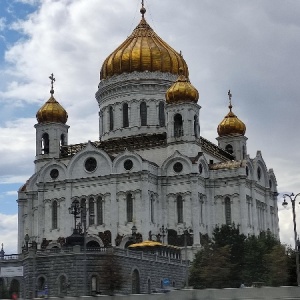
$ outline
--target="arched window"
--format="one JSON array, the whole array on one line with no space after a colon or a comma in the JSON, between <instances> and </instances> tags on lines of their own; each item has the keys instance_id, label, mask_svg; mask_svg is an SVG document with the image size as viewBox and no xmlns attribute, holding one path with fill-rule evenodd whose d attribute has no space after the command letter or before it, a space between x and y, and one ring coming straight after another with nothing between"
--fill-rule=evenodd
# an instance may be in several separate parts
<instances>
[{"instance_id":1,"label":"arched window","mask_svg":"<svg viewBox=\"0 0 300 300\"><path fill-rule=\"evenodd\" d=\"M141 126L146 126L147 124L147 106L145 102L142 102L140 105L140 114L141 122Z\"/></svg>"},{"instance_id":2,"label":"arched window","mask_svg":"<svg viewBox=\"0 0 300 300\"><path fill-rule=\"evenodd\" d=\"M89 225L93 225L95 223L94 220L95 215L94 204L94 200L93 198L89 198Z\"/></svg>"},{"instance_id":3,"label":"arched window","mask_svg":"<svg viewBox=\"0 0 300 300\"><path fill-rule=\"evenodd\" d=\"M247 158L246 157L246 149L244 144L242 148L243 154L243 159Z\"/></svg>"},{"instance_id":4,"label":"arched window","mask_svg":"<svg viewBox=\"0 0 300 300\"><path fill-rule=\"evenodd\" d=\"M197 139L200 135L200 129L199 124L198 117L196 114L194 117L194 134L196 138L197 136Z\"/></svg>"},{"instance_id":5,"label":"arched window","mask_svg":"<svg viewBox=\"0 0 300 300\"><path fill-rule=\"evenodd\" d=\"M114 129L114 119L113 108L111 105L109 108L109 129L110 131Z\"/></svg>"},{"instance_id":6,"label":"arched window","mask_svg":"<svg viewBox=\"0 0 300 300\"><path fill-rule=\"evenodd\" d=\"M52 229L57 229L57 225L58 213L58 205L56 199L54 202L53 200L52 207Z\"/></svg>"},{"instance_id":7,"label":"arched window","mask_svg":"<svg viewBox=\"0 0 300 300\"><path fill-rule=\"evenodd\" d=\"M64 146L66 144L65 139L65 135L63 134L61 134L60 141L60 146Z\"/></svg>"},{"instance_id":8,"label":"arched window","mask_svg":"<svg viewBox=\"0 0 300 300\"><path fill-rule=\"evenodd\" d=\"M177 198L177 217L178 223L183 223L183 199L181 195L178 195Z\"/></svg>"},{"instance_id":9,"label":"arched window","mask_svg":"<svg viewBox=\"0 0 300 300\"><path fill-rule=\"evenodd\" d=\"M183 136L183 125L182 116L180 114L176 114L174 117L174 137L179 137Z\"/></svg>"},{"instance_id":10,"label":"arched window","mask_svg":"<svg viewBox=\"0 0 300 300\"><path fill-rule=\"evenodd\" d=\"M160 127L164 127L165 125L165 106L163 101L162 100L159 104L159 125Z\"/></svg>"},{"instance_id":11,"label":"arched window","mask_svg":"<svg viewBox=\"0 0 300 300\"><path fill-rule=\"evenodd\" d=\"M93 275L91 278L91 294L94 295L97 293L98 289L98 280L97 276Z\"/></svg>"},{"instance_id":12,"label":"arched window","mask_svg":"<svg viewBox=\"0 0 300 300\"><path fill-rule=\"evenodd\" d=\"M231 223L231 202L230 198L226 197L225 200L225 219L226 225L231 225L232 221Z\"/></svg>"},{"instance_id":13,"label":"arched window","mask_svg":"<svg viewBox=\"0 0 300 300\"><path fill-rule=\"evenodd\" d=\"M42 154L49 154L49 137L48 133L44 133L42 136L41 146L42 152Z\"/></svg>"},{"instance_id":14,"label":"arched window","mask_svg":"<svg viewBox=\"0 0 300 300\"><path fill-rule=\"evenodd\" d=\"M138 270L135 269L132 274L132 294L139 294L140 292L140 279Z\"/></svg>"},{"instance_id":15,"label":"arched window","mask_svg":"<svg viewBox=\"0 0 300 300\"><path fill-rule=\"evenodd\" d=\"M231 144L227 144L229 145L226 145L225 149L228 153L233 154L233 146Z\"/></svg>"},{"instance_id":16,"label":"arched window","mask_svg":"<svg viewBox=\"0 0 300 300\"><path fill-rule=\"evenodd\" d=\"M151 195L150 202L150 219L151 223L154 223L154 197L155 196Z\"/></svg>"},{"instance_id":17,"label":"arched window","mask_svg":"<svg viewBox=\"0 0 300 300\"><path fill-rule=\"evenodd\" d=\"M81 219L81 225L82 227L85 223L86 225L86 199L84 198L82 199L81 200L81 204L80 202L81 208L81 213L80 211Z\"/></svg>"},{"instance_id":18,"label":"arched window","mask_svg":"<svg viewBox=\"0 0 300 300\"><path fill-rule=\"evenodd\" d=\"M260 182L261 176L261 170L259 166L257 169L257 177Z\"/></svg>"},{"instance_id":19,"label":"arched window","mask_svg":"<svg viewBox=\"0 0 300 300\"><path fill-rule=\"evenodd\" d=\"M102 225L104 221L103 220L103 201L101 196L100 195L97 199L97 225Z\"/></svg>"},{"instance_id":20,"label":"arched window","mask_svg":"<svg viewBox=\"0 0 300 300\"><path fill-rule=\"evenodd\" d=\"M129 104L125 103L123 105L123 127L127 127L129 126L128 105Z\"/></svg>"},{"instance_id":21,"label":"arched window","mask_svg":"<svg viewBox=\"0 0 300 300\"><path fill-rule=\"evenodd\" d=\"M130 193L128 194L127 195L126 204L127 218L127 222L133 222L133 201L132 194Z\"/></svg>"}]
</instances>

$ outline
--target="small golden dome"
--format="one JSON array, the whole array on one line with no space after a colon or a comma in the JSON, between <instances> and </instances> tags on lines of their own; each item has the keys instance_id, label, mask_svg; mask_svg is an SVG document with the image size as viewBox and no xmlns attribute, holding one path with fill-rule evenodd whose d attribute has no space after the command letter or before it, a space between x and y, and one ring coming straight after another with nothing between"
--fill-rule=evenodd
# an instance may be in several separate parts
<instances>
[{"instance_id":1,"label":"small golden dome","mask_svg":"<svg viewBox=\"0 0 300 300\"><path fill-rule=\"evenodd\" d=\"M166 101L169 105L170 103L185 102L193 102L197 103L197 102L199 98L199 94L197 90L188 80L183 74L183 70L181 69L180 68L180 73L181 73L175 83L167 90L166 95Z\"/></svg>"},{"instance_id":2,"label":"small golden dome","mask_svg":"<svg viewBox=\"0 0 300 300\"><path fill-rule=\"evenodd\" d=\"M67 122L68 116L67 112L66 111L56 100L53 95L54 93L53 84L55 80L53 72L49 78L51 81L51 88L50 92L51 96L47 102L39 109L36 115L37 120L39 124L42 123L46 123L50 122L61 123L65 124Z\"/></svg>"},{"instance_id":3,"label":"small golden dome","mask_svg":"<svg viewBox=\"0 0 300 300\"><path fill-rule=\"evenodd\" d=\"M169 72L173 74L179 74L179 68L184 69L184 75L188 77L188 67L181 54L177 52L172 48L157 35L145 20L144 15L146 11L144 7L141 8L142 18L139 24L128 38L113 52L107 57L102 66L100 74L100 79L102 80L117 74L128 73L135 72L133 71L142 72L146 71L153 72L157 71L164 72Z\"/></svg>"},{"instance_id":4,"label":"small golden dome","mask_svg":"<svg viewBox=\"0 0 300 300\"><path fill-rule=\"evenodd\" d=\"M232 106L230 103L229 107L230 111L229 112L218 126L217 130L218 134L220 137L228 135L244 135L246 131L246 127L244 123L232 112Z\"/></svg>"},{"instance_id":5,"label":"small golden dome","mask_svg":"<svg viewBox=\"0 0 300 300\"><path fill-rule=\"evenodd\" d=\"M57 102L55 98L51 95L50 99L39 109L36 115L36 116L38 123L45 123L50 122L61 123L65 124L67 122L68 116L68 115L65 109Z\"/></svg>"}]
</instances>

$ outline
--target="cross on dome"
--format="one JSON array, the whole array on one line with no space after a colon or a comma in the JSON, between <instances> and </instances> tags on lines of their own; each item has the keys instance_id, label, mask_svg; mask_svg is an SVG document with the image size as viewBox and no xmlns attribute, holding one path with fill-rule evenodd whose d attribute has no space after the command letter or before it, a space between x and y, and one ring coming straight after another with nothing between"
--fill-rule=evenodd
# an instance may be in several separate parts
<instances>
[{"instance_id":1,"label":"cross on dome","mask_svg":"<svg viewBox=\"0 0 300 300\"><path fill-rule=\"evenodd\" d=\"M230 90L228 91L229 103L229 108L231 111L232 107L232 101L231 103L232 95Z\"/></svg>"},{"instance_id":2,"label":"cross on dome","mask_svg":"<svg viewBox=\"0 0 300 300\"><path fill-rule=\"evenodd\" d=\"M51 81L51 87L50 94L53 95L54 94L54 90L53 85L55 81L54 74L52 73L49 77L49 78Z\"/></svg>"},{"instance_id":3,"label":"cross on dome","mask_svg":"<svg viewBox=\"0 0 300 300\"><path fill-rule=\"evenodd\" d=\"M142 15L142 18L144 18L144 14L146 13L146 10L144 6L144 0L142 0L141 5L142 3L142 9L141 7L140 11Z\"/></svg>"}]
</instances>

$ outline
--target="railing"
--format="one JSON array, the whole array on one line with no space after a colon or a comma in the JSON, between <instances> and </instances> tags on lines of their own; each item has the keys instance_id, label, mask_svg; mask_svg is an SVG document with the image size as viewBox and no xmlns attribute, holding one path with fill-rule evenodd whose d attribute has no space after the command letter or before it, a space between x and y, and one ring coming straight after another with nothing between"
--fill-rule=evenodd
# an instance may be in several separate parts
<instances>
[{"instance_id":1,"label":"railing","mask_svg":"<svg viewBox=\"0 0 300 300\"><path fill-rule=\"evenodd\" d=\"M11 254L9 255L4 255L4 256L0 258L0 261L13 260L19 260L22 256L22 254Z\"/></svg>"}]
</instances>

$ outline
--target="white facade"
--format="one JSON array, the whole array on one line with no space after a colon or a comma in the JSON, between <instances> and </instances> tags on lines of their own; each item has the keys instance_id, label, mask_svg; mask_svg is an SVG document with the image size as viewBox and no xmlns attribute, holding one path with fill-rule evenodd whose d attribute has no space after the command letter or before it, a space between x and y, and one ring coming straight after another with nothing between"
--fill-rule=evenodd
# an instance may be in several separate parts
<instances>
[{"instance_id":1,"label":"white facade","mask_svg":"<svg viewBox=\"0 0 300 300\"><path fill-rule=\"evenodd\" d=\"M18 246L21 251L26 233L37 243L38 247L60 247L60 241L71 235L74 228L74 216L70 214L68 209L74 200L78 200L82 205L85 200L88 242L103 246L107 245L105 238L109 236L109 242L114 246L124 247L130 239L132 226L135 225L143 240L148 240L150 231L155 235L161 232L162 226L181 234L184 229L193 229L193 246L199 247L201 234L211 234L216 225L235 223L240 226L240 231L245 234L257 234L268 229L278 237L279 231L278 225L276 180L273 170L267 168L260 152L252 159L247 153L247 138L243 135L231 135L218 137L218 146L200 137L200 108L198 104L185 101L167 104L165 98L166 91L176 80L178 76L167 72L155 72L146 71L119 74L101 81L96 96L99 106L99 141L68 146L68 125L56 123L36 124L36 148L35 173L19 191L19 225ZM42 137L44 132L49 132L49 152L45 153L42 148ZM230 143L232 147L232 155L224 150ZM175 125L178 114L182 121L179 127ZM170 240L166 235L163 242Z\"/></svg>"}]
</instances>

